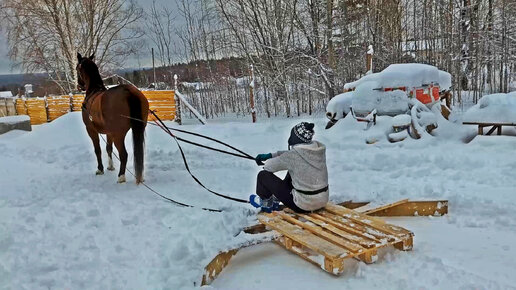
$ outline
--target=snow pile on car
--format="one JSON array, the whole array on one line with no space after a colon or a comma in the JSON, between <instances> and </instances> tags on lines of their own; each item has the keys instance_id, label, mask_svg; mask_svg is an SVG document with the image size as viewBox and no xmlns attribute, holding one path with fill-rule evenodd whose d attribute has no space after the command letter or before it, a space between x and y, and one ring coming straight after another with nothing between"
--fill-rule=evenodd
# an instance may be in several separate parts
<instances>
[{"instance_id":1,"label":"snow pile on car","mask_svg":"<svg viewBox=\"0 0 516 290\"><path fill-rule=\"evenodd\" d=\"M352 104L353 92L348 92L341 94L337 95L329 101L326 110L328 117L334 120L338 120L343 118L349 113L351 104Z\"/></svg>"},{"instance_id":2,"label":"snow pile on car","mask_svg":"<svg viewBox=\"0 0 516 290\"><path fill-rule=\"evenodd\" d=\"M481 98L478 103L466 111L463 116L463 122L485 122L508 123L516 123L516 92L506 93L501 93L486 95Z\"/></svg>"},{"instance_id":3,"label":"snow pile on car","mask_svg":"<svg viewBox=\"0 0 516 290\"><path fill-rule=\"evenodd\" d=\"M396 90L384 92L377 90L379 83L375 81L367 81L361 83L354 92L353 97L353 110L362 114L370 112L372 109L376 109L379 115L395 115L408 110L408 98L406 93L400 90Z\"/></svg>"},{"instance_id":4,"label":"snow pile on car","mask_svg":"<svg viewBox=\"0 0 516 290\"><path fill-rule=\"evenodd\" d=\"M356 81L344 84L344 90L350 90L355 89L364 82L375 81L379 88L387 88L406 87L410 89L413 88L431 84L439 85L444 89L449 89L451 86L451 75L448 73L440 70L433 66L424 64L412 63L407 64L392 64L382 71L378 73L374 73L367 75Z\"/></svg>"}]
</instances>

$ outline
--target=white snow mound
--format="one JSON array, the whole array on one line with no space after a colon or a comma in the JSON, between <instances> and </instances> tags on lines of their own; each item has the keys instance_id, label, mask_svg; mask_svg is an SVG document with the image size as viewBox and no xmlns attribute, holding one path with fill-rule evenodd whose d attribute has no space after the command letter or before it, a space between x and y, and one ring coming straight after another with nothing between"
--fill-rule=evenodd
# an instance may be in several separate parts
<instances>
[{"instance_id":1,"label":"white snow mound","mask_svg":"<svg viewBox=\"0 0 516 290\"><path fill-rule=\"evenodd\" d=\"M335 114L334 120L338 120L342 118L349 113L351 104L352 104L353 92L347 92L337 95L329 101L328 106L327 104L326 112L331 114L331 115Z\"/></svg>"},{"instance_id":2,"label":"white snow mound","mask_svg":"<svg viewBox=\"0 0 516 290\"><path fill-rule=\"evenodd\" d=\"M481 98L478 103L466 111L463 116L463 122L489 122L512 123L516 123L516 92L506 93L508 94L502 93L486 95Z\"/></svg>"}]
</instances>

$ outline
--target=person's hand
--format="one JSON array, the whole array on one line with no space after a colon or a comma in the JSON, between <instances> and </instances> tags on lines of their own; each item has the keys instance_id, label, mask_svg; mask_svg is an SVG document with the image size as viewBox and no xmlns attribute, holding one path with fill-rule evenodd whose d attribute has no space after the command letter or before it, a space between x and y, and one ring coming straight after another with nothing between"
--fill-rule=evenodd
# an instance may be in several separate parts
<instances>
[{"instance_id":1,"label":"person's hand","mask_svg":"<svg viewBox=\"0 0 516 290\"><path fill-rule=\"evenodd\" d=\"M266 153L268 154L258 154L255 158L255 162L256 160L257 165L264 165L264 163L263 162L273 157L271 153Z\"/></svg>"}]
</instances>

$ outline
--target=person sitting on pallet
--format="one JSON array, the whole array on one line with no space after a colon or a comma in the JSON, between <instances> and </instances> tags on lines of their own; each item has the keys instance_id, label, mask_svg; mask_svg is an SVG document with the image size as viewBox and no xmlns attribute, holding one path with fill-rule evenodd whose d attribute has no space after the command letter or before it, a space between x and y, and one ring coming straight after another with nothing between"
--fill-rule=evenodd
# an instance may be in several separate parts
<instances>
[{"instance_id":1,"label":"person sitting on pallet","mask_svg":"<svg viewBox=\"0 0 516 290\"><path fill-rule=\"evenodd\" d=\"M326 146L320 142L311 140L314 134L314 123L301 122L293 127L288 142L289 151L279 151L275 153L259 154L255 159L258 165L264 165L264 170L260 171L257 177L256 195L250 195L250 203L257 208L261 207L262 211L267 212L278 210L280 201L288 208L301 213L313 211L323 208L327 203L329 199L328 177L326 161ZM281 179L273 173L284 170L288 171L285 179Z\"/></svg>"}]
</instances>

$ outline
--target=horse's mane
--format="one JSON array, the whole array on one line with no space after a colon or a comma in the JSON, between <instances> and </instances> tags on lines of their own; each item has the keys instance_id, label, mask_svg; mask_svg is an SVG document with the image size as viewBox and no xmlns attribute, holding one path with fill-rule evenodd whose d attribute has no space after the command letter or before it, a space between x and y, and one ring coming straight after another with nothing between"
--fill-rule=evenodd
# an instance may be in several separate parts
<instances>
[{"instance_id":1,"label":"horse's mane","mask_svg":"<svg viewBox=\"0 0 516 290\"><path fill-rule=\"evenodd\" d=\"M89 90L94 90L98 89L102 90L106 90L102 79L97 66L93 61L88 58L84 58L81 62L81 66L89 77L90 79Z\"/></svg>"}]
</instances>

